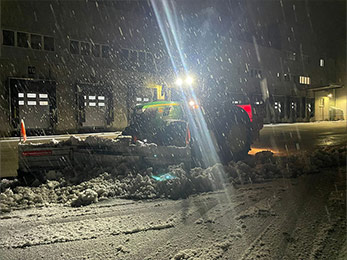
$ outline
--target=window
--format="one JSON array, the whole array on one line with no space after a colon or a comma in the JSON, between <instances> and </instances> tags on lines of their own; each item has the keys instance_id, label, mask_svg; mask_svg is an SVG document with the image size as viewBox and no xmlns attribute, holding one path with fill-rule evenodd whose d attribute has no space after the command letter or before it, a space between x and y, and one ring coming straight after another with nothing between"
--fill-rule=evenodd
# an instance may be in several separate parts
<instances>
[{"instance_id":1,"label":"window","mask_svg":"<svg viewBox=\"0 0 347 260\"><path fill-rule=\"evenodd\" d=\"M53 37L45 36L44 37L44 50L49 51L54 51L55 47L54 49L54 39Z\"/></svg>"},{"instance_id":2,"label":"window","mask_svg":"<svg viewBox=\"0 0 347 260\"><path fill-rule=\"evenodd\" d=\"M94 57L100 57L100 45L98 44L93 44L92 47L92 53Z\"/></svg>"},{"instance_id":3,"label":"window","mask_svg":"<svg viewBox=\"0 0 347 260\"><path fill-rule=\"evenodd\" d=\"M81 44L81 54L84 55L90 55L91 47L90 48L90 43L84 42L79 43Z\"/></svg>"},{"instance_id":4,"label":"window","mask_svg":"<svg viewBox=\"0 0 347 260\"><path fill-rule=\"evenodd\" d=\"M144 52L140 52L139 51L138 56L139 62L138 60L139 70L141 72L143 72L147 70L146 57L146 53Z\"/></svg>"},{"instance_id":5,"label":"window","mask_svg":"<svg viewBox=\"0 0 347 260\"><path fill-rule=\"evenodd\" d=\"M125 49L121 49L119 53L120 58L121 62L127 62L129 57L129 50Z\"/></svg>"},{"instance_id":6,"label":"window","mask_svg":"<svg viewBox=\"0 0 347 260\"><path fill-rule=\"evenodd\" d=\"M137 51L130 51L130 56L129 58L131 65L136 65L137 61Z\"/></svg>"},{"instance_id":7,"label":"window","mask_svg":"<svg viewBox=\"0 0 347 260\"><path fill-rule=\"evenodd\" d=\"M278 72L277 75L276 75L278 80L281 80L281 73Z\"/></svg>"},{"instance_id":8,"label":"window","mask_svg":"<svg viewBox=\"0 0 347 260\"><path fill-rule=\"evenodd\" d=\"M309 64L310 63L310 59L308 55L302 55L302 57L304 64Z\"/></svg>"},{"instance_id":9,"label":"window","mask_svg":"<svg viewBox=\"0 0 347 260\"><path fill-rule=\"evenodd\" d=\"M31 34L31 48L34 49L41 50L42 48L42 39L41 35L33 34Z\"/></svg>"},{"instance_id":10,"label":"window","mask_svg":"<svg viewBox=\"0 0 347 260\"><path fill-rule=\"evenodd\" d=\"M320 67L324 67L325 63L324 65L324 59L320 59L320 63L319 61Z\"/></svg>"},{"instance_id":11,"label":"window","mask_svg":"<svg viewBox=\"0 0 347 260\"><path fill-rule=\"evenodd\" d=\"M147 70L152 72L156 70L154 58L152 54L151 53L147 53L146 56L146 58Z\"/></svg>"},{"instance_id":12,"label":"window","mask_svg":"<svg viewBox=\"0 0 347 260\"><path fill-rule=\"evenodd\" d=\"M102 57L105 58L109 58L110 54L110 50L109 46L105 45L102 45Z\"/></svg>"},{"instance_id":13,"label":"window","mask_svg":"<svg viewBox=\"0 0 347 260\"><path fill-rule=\"evenodd\" d=\"M261 79L262 77L262 72L263 71L260 70L256 71L256 78L257 78Z\"/></svg>"},{"instance_id":14,"label":"window","mask_svg":"<svg viewBox=\"0 0 347 260\"><path fill-rule=\"evenodd\" d=\"M29 35L28 33L18 32L17 33L17 46L19 47L28 48L29 46Z\"/></svg>"},{"instance_id":15,"label":"window","mask_svg":"<svg viewBox=\"0 0 347 260\"><path fill-rule=\"evenodd\" d=\"M145 52L139 52L138 56L139 54L139 63L141 64L145 64L146 62Z\"/></svg>"},{"instance_id":16,"label":"window","mask_svg":"<svg viewBox=\"0 0 347 260\"><path fill-rule=\"evenodd\" d=\"M310 77L300 76L299 79L299 83L302 84L306 85L310 85Z\"/></svg>"},{"instance_id":17,"label":"window","mask_svg":"<svg viewBox=\"0 0 347 260\"><path fill-rule=\"evenodd\" d=\"M12 46L16 45L15 44L15 36L13 31L5 30L3 30L3 45Z\"/></svg>"},{"instance_id":18,"label":"window","mask_svg":"<svg viewBox=\"0 0 347 260\"><path fill-rule=\"evenodd\" d=\"M296 53L294 52L289 51L288 53L287 51L287 59L289 60L296 61Z\"/></svg>"},{"instance_id":19,"label":"window","mask_svg":"<svg viewBox=\"0 0 347 260\"><path fill-rule=\"evenodd\" d=\"M79 54L79 42L77 41L71 40L70 43L70 52L73 54Z\"/></svg>"}]
</instances>

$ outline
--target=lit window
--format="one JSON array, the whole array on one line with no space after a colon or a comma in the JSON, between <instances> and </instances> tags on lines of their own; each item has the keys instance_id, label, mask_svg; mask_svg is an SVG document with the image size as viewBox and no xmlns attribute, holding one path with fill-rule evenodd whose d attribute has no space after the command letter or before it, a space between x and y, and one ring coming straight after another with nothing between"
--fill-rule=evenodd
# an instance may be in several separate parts
<instances>
[{"instance_id":1,"label":"lit window","mask_svg":"<svg viewBox=\"0 0 347 260\"><path fill-rule=\"evenodd\" d=\"M95 102L89 102L89 106L93 107L97 105L96 104Z\"/></svg>"},{"instance_id":2,"label":"lit window","mask_svg":"<svg viewBox=\"0 0 347 260\"><path fill-rule=\"evenodd\" d=\"M47 106L48 105L48 101L41 101L38 103L42 106Z\"/></svg>"},{"instance_id":3,"label":"lit window","mask_svg":"<svg viewBox=\"0 0 347 260\"><path fill-rule=\"evenodd\" d=\"M95 100L96 98L96 96L89 96L89 100Z\"/></svg>"},{"instance_id":4,"label":"lit window","mask_svg":"<svg viewBox=\"0 0 347 260\"><path fill-rule=\"evenodd\" d=\"M105 106L105 103L104 102L100 102L99 104L98 102L98 106Z\"/></svg>"},{"instance_id":5,"label":"lit window","mask_svg":"<svg viewBox=\"0 0 347 260\"><path fill-rule=\"evenodd\" d=\"M310 77L300 76L299 79L299 83L302 84L309 85L310 83Z\"/></svg>"},{"instance_id":6,"label":"lit window","mask_svg":"<svg viewBox=\"0 0 347 260\"><path fill-rule=\"evenodd\" d=\"M103 96L98 96L98 100L105 100L105 97Z\"/></svg>"},{"instance_id":7,"label":"lit window","mask_svg":"<svg viewBox=\"0 0 347 260\"><path fill-rule=\"evenodd\" d=\"M144 102L148 102L149 100L149 98L144 98L143 100Z\"/></svg>"},{"instance_id":8,"label":"lit window","mask_svg":"<svg viewBox=\"0 0 347 260\"><path fill-rule=\"evenodd\" d=\"M18 97L24 97L24 93L18 93Z\"/></svg>"},{"instance_id":9,"label":"lit window","mask_svg":"<svg viewBox=\"0 0 347 260\"><path fill-rule=\"evenodd\" d=\"M24 105L24 101L22 100L20 100L18 104L20 105Z\"/></svg>"},{"instance_id":10,"label":"lit window","mask_svg":"<svg viewBox=\"0 0 347 260\"><path fill-rule=\"evenodd\" d=\"M36 98L36 93L28 93L27 96L29 98Z\"/></svg>"},{"instance_id":11,"label":"lit window","mask_svg":"<svg viewBox=\"0 0 347 260\"><path fill-rule=\"evenodd\" d=\"M39 94L39 98L48 98L48 94Z\"/></svg>"},{"instance_id":12,"label":"lit window","mask_svg":"<svg viewBox=\"0 0 347 260\"><path fill-rule=\"evenodd\" d=\"M320 67L324 67L324 59L320 59Z\"/></svg>"},{"instance_id":13,"label":"lit window","mask_svg":"<svg viewBox=\"0 0 347 260\"><path fill-rule=\"evenodd\" d=\"M36 101L28 101L28 105L33 106L31 105L36 105Z\"/></svg>"},{"instance_id":14,"label":"lit window","mask_svg":"<svg viewBox=\"0 0 347 260\"><path fill-rule=\"evenodd\" d=\"M136 101L142 101L142 98L136 98Z\"/></svg>"}]
</instances>

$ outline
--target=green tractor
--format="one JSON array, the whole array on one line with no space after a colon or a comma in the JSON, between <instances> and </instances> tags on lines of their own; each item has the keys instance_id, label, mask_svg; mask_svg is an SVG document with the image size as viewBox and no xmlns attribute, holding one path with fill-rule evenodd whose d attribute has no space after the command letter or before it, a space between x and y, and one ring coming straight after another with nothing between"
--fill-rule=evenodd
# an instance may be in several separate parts
<instances>
[{"instance_id":1,"label":"green tractor","mask_svg":"<svg viewBox=\"0 0 347 260\"><path fill-rule=\"evenodd\" d=\"M123 135L127 135L132 136L132 141L135 142L139 140L146 143L155 143L159 146L172 146L181 147L190 146L191 150L193 166L199 166L206 167L219 162L226 163L231 160L238 160L244 157L250 149L254 134L254 128L251 123L249 114L243 108L230 104L220 104L217 109L210 107L201 107L194 99L187 102L181 101L158 101L136 105L130 119L130 125L123 131Z\"/></svg>"}]
</instances>

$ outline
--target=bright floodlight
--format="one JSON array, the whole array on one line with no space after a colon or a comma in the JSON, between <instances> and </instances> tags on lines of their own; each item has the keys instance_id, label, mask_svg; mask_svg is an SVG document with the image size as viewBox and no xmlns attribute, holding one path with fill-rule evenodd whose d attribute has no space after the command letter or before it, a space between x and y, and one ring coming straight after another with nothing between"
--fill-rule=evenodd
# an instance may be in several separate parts
<instances>
[{"instance_id":1,"label":"bright floodlight","mask_svg":"<svg viewBox=\"0 0 347 260\"><path fill-rule=\"evenodd\" d=\"M187 76L185 82L190 85L193 83L193 78L191 76Z\"/></svg>"},{"instance_id":2,"label":"bright floodlight","mask_svg":"<svg viewBox=\"0 0 347 260\"><path fill-rule=\"evenodd\" d=\"M189 105L193 107L195 104L196 103L192 100L190 100L189 103Z\"/></svg>"},{"instance_id":3,"label":"bright floodlight","mask_svg":"<svg viewBox=\"0 0 347 260\"><path fill-rule=\"evenodd\" d=\"M183 83L182 79L180 78L178 78L175 83L176 85L181 86Z\"/></svg>"}]
</instances>

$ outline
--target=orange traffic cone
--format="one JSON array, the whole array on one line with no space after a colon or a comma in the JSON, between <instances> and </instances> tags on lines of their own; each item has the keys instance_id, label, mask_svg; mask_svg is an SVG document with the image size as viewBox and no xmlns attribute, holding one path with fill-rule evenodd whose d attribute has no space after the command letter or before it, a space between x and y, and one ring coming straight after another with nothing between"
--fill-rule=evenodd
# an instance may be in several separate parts
<instances>
[{"instance_id":1,"label":"orange traffic cone","mask_svg":"<svg viewBox=\"0 0 347 260\"><path fill-rule=\"evenodd\" d=\"M21 137L23 137L23 141L24 143L27 139L27 137L25 127L24 121L22 118L21 123L21 130L20 128L21 133Z\"/></svg>"}]
</instances>

